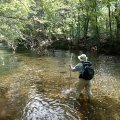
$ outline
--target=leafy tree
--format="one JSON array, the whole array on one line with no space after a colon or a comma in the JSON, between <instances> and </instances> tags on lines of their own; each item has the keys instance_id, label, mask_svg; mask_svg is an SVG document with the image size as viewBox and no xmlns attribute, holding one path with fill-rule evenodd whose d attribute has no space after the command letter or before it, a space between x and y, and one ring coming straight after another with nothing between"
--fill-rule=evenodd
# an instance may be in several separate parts
<instances>
[{"instance_id":1,"label":"leafy tree","mask_svg":"<svg viewBox=\"0 0 120 120\"><path fill-rule=\"evenodd\" d=\"M113 40L113 38L116 38L116 40L120 40L120 10L119 8L120 4L119 0L1 0L0 3L0 38L1 40L5 40L12 48L16 48L17 44L23 42L25 46L36 52L40 53L45 48L43 47L51 41L58 40L60 39L65 40L69 38L75 45L82 41L82 39L86 46L92 39L92 44L97 44L95 45L99 46L100 42L105 39L109 39Z\"/></svg>"},{"instance_id":2,"label":"leafy tree","mask_svg":"<svg viewBox=\"0 0 120 120\"><path fill-rule=\"evenodd\" d=\"M8 0L4 1L1 1L0 6L0 36L1 40L6 40L10 46L16 46L18 42L17 41L18 38L22 38L23 39L22 31L24 30L25 25L27 22L27 20L29 9L27 6L27 4L31 1L26 0L24 1ZM24 4L26 6L23 6L23 2ZM28 10L25 9L27 8Z\"/></svg>"}]
</instances>

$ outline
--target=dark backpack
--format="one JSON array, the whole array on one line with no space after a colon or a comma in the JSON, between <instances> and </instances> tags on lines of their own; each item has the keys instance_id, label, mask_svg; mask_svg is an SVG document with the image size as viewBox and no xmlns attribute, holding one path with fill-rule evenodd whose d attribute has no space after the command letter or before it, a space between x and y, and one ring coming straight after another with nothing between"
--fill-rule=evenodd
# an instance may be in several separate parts
<instances>
[{"instance_id":1,"label":"dark backpack","mask_svg":"<svg viewBox=\"0 0 120 120\"><path fill-rule=\"evenodd\" d=\"M91 63L89 62L82 62L84 69L83 73L81 74L80 74L79 78L82 78L86 80L91 80L94 76L94 70Z\"/></svg>"}]
</instances>

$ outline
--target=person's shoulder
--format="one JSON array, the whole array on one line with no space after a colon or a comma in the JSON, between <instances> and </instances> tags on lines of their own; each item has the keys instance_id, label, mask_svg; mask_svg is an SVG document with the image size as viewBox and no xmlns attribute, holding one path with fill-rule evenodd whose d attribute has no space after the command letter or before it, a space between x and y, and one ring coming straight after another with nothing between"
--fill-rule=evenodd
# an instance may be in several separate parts
<instances>
[{"instance_id":1,"label":"person's shoulder","mask_svg":"<svg viewBox=\"0 0 120 120\"><path fill-rule=\"evenodd\" d=\"M85 61L83 63L93 64L92 63L91 61Z\"/></svg>"},{"instance_id":2,"label":"person's shoulder","mask_svg":"<svg viewBox=\"0 0 120 120\"><path fill-rule=\"evenodd\" d=\"M77 66L82 66L84 64L82 63L78 63Z\"/></svg>"},{"instance_id":3,"label":"person's shoulder","mask_svg":"<svg viewBox=\"0 0 120 120\"><path fill-rule=\"evenodd\" d=\"M86 61L81 63L83 63L83 65L90 65L91 67L92 63L91 61Z\"/></svg>"}]
</instances>

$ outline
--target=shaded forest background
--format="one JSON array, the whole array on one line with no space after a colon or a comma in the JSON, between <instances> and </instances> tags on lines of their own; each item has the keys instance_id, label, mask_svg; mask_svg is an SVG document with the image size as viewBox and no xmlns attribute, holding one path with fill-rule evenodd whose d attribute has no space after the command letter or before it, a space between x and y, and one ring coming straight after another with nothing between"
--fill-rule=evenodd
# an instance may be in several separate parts
<instances>
[{"instance_id":1,"label":"shaded forest background","mask_svg":"<svg viewBox=\"0 0 120 120\"><path fill-rule=\"evenodd\" d=\"M0 3L0 41L6 43L11 49L15 50L20 47L24 47L33 51L36 53L41 54L46 48L63 49L79 49L92 50L104 52L109 53L115 53L120 54L120 0L1 0Z\"/></svg>"}]
</instances>

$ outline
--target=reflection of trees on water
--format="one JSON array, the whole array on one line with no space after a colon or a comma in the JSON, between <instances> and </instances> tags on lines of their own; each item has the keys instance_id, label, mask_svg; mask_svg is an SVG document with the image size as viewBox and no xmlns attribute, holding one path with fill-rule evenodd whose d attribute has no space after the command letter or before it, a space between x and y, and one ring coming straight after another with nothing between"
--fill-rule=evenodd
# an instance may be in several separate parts
<instances>
[{"instance_id":1,"label":"reflection of trees on water","mask_svg":"<svg viewBox=\"0 0 120 120\"><path fill-rule=\"evenodd\" d=\"M3 67L5 65L4 60L5 59L1 56L2 63Z\"/></svg>"},{"instance_id":2,"label":"reflection of trees on water","mask_svg":"<svg viewBox=\"0 0 120 120\"><path fill-rule=\"evenodd\" d=\"M8 72L13 69L17 67L19 63L18 62L17 58L14 54L4 53L4 51L0 51L0 57L1 55L0 60L0 65L1 69L0 70L0 74L2 74Z\"/></svg>"},{"instance_id":3,"label":"reflection of trees on water","mask_svg":"<svg viewBox=\"0 0 120 120\"><path fill-rule=\"evenodd\" d=\"M56 93L57 94L61 95L62 90L64 90L66 84L68 84L66 77L69 77L68 63L70 59L70 52L66 52L56 51L55 56L49 57L42 57L33 59L33 57L27 56L22 55L23 64L18 68L18 56L21 60L21 56L18 54L12 54L6 53L4 54L0 53L3 58L0 58L0 76L3 74L3 78L1 76L2 81L4 81L4 87L6 83L10 85L7 86L7 90L3 91L6 96L8 112L11 116L16 118L25 120L36 119L45 119L50 120L48 119L56 120L60 119L75 120L79 120L79 115L81 120L101 120L99 119L105 120L110 118L113 120L117 119L119 112L119 104L115 101L115 99L119 97L119 84L118 80L120 76L118 75L119 69L118 65L119 65L118 61L113 61L117 57L113 57L99 56L93 56L89 58L95 63L95 69L96 73L95 77L93 81L93 98L90 104L85 101L81 101L77 104L73 94L72 94L65 98L60 96L56 97ZM77 55L78 54L74 54L73 59L73 64L76 64L78 62ZM18 74L15 70L11 75L9 74L4 76L3 72L7 74L10 71L17 67ZM110 98L110 94L113 96ZM72 78L73 76L75 74L72 74ZM75 82L73 80L71 83ZM22 118L20 117L22 113ZM6 80L2 79L6 78ZM3 64L4 59L4 66ZM73 88L73 86L70 87ZM76 78L77 80L77 75Z\"/></svg>"}]
</instances>

